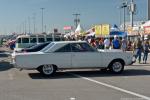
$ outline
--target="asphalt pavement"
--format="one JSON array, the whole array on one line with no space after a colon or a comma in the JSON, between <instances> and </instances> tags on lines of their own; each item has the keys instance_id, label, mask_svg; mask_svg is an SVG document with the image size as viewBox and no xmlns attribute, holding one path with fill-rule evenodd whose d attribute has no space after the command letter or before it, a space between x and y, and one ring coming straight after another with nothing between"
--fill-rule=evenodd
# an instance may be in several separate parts
<instances>
[{"instance_id":1,"label":"asphalt pavement","mask_svg":"<svg viewBox=\"0 0 150 100\"><path fill-rule=\"evenodd\" d=\"M130 66L126 66L124 72L121 74L117 75L108 73L109 72L103 72L98 69L96 70L71 70L61 71L56 73L55 76L50 77L46 77L42 76L39 72L30 70L26 70L18 71L20 70L13 68L9 63L10 59L9 57L9 53L3 52L5 53L0 54L0 100L150 100L150 54L149 56L148 63L146 64L140 64L136 63Z\"/></svg>"}]
</instances>

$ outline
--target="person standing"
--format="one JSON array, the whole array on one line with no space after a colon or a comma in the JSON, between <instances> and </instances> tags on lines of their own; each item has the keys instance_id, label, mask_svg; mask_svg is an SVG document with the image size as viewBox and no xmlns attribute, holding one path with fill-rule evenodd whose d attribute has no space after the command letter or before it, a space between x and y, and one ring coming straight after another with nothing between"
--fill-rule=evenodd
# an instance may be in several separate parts
<instances>
[{"instance_id":1,"label":"person standing","mask_svg":"<svg viewBox=\"0 0 150 100\"><path fill-rule=\"evenodd\" d=\"M113 40L112 41L112 45L113 49L120 49L120 42L117 36L118 35L115 35Z\"/></svg>"},{"instance_id":2,"label":"person standing","mask_svg":"<svg viewBox=\"0 0 150 100\"><path fill-rule=\"evenodd\" d=\"M134 48L135 52L134 51L135 55L135 59L139 58L138 59L139 63L141 63L141 55L143 47L142 44L142 40L141 42L140 38L137 38L137 39L134 44Z\"/></svg>"},{"instance_id":3,"label":"person standing","mask_svg":"<svg viewBox=\"0 0 150 100\"><path fill-rule=\"evenodd\" d=\"M107 37L104 41L104 47L105 49L109 49L110 45L110 41Z\"/></svg>"},{"instance_id":4,"label":"person standing","mask_svg":"<svg viewBox=\"0 0 150 100\"><path fill-rule=\"evenodd\" d=\"M122 41L121 42L121 47L124 53L126 51L127 47L127 42L126 37L123 37Z\"/></svg>"},{"instance_id":5,"label":"person standing","mask_svg":"<svg viewBox=\"0 0 150 100\"><path fill-rule=\"evenodd\" d=\"M145 38L145 40L143 46L143 52L144 54L143 59L143 63L147 64L145 63L147 63L148 54L150 50L150 45L148 39L149 38Z\"/></svg>"}]
</instances>

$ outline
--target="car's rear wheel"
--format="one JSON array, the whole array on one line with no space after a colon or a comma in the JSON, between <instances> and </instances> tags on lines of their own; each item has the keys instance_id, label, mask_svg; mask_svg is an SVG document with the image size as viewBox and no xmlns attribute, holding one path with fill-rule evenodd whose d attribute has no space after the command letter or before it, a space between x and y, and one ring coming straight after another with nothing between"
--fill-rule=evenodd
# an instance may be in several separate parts
<instances>
[{"instance_id":1,"label":"car's rear wheel","mask_svg":"<svg viewBox=\"0 0 150 100\"><path fill-rule=\"evenodd\" d=\"M56 71L56 67L54 65L50 64L48 64L40 66L37 70L42 74L46 76L50 76L54 74Z\"/></svg>"},{"instance_id":2,"label":"car's rear wheel","mask_svg":"<svg viewBox=\"0 0 150 100\"><path fill-rule=\"evenodd\" d=\"M110 65L109 68L112 73L116 73L117 74L122 73L124 69L124 65L122 61L118 60L113 61Z\"/></svg>"}]
</instances>

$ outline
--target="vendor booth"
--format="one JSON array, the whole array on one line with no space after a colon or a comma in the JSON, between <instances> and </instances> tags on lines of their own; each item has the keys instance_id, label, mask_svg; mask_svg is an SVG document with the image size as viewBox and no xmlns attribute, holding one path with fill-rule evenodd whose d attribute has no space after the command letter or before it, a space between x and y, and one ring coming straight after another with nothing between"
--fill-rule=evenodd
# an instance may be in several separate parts
<instances>
[{"instance_id":1,"label":"vendor booth","mask_svg":"<svg viewBox=\"0 0 150 100\"><path fill-rule=\"evenodd\" d=\"M111 38L113 36L116 35L119 37L123 37L127 36L127 33L126 32L118 31L111 31L109 35L110 35Z\"/></svg>"}]
</instances>

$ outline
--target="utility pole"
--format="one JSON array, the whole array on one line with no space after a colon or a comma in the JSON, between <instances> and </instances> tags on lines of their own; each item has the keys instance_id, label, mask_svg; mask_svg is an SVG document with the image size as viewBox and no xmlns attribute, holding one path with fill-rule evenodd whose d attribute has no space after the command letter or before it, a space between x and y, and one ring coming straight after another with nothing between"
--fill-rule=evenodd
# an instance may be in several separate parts
<instances>
[{"instance_id":1,"label":"utility pole","mask_svg":"<svg viewBox=\"0 0 150 100\"><path fill-rule=\"evenodd\" d=\"M43 10L46 8L40 8L42 11L42 34L43 32Z\"/></svg>"},{"instance_id":2,"label":"utility pole","mask_svg":"<svg viewBox=\"0 0 150 100\"><path fill-rule=\"evenodd\" d=\"M126 10L125 10L127 7L127 1L125 0L123 0L123 2L121 6L122 9L123 7L123 13L124 11L123 18L124 21L122 22L124 22L123 29L124 33L126 30L126 24L125 23L126 21L125 16L126 18L125 14Z\"/></svg>"},{"instance_id":3,"label":"utility pole","mask_svg":"<svg viewBox=\"0 0 150 100\"><path fill-rule=\"evenodd\" d=\"M24 24L25 30L25 35L26 33L26 19Z\"/></svg>"},{"instance_id":4,"label":"utility pole","mask_svg":"<svg viewBox=\"0 0 150 100\"><path fill-rule=\"evenodd\" d=\"M35 35L36 31L35 33L36 28L35 30L36 25L35 27L36 23L35 25L36 19L36 15L37 14L33 13L33 30Z\"/></svg>"},{"instance_id":5,"label":"utility pole","mask_svg":"<svg viewBox=\"0 0 150 100\"><path fill-rule=\"evenodd\" d=\"M47 29L45 28L47 28L46 25L44 26L45 32L45 34Z\"/></svg>"},{"instance_id":6,"label":"utility pole","mask_svg":"<svg viewBox=\"0 0 150 100\"><path fill-rule=\"evenodd\" d=\"M75 28L77 28L77 26L80 21L81 20L77 17L81 15L78 13L76 13L72 15L76 16L75 17L74 21L75 25Z\"/></svg>"},{"instance_id":7,"label":"utility pole","mask_svg":"<svg viewBox=\"0 0 150 100\"><path fill-rule=\"evenodd\" d=\"M30 17L28 17L28 21L29 27L29 35L31 33L30 26Z\"/></svg>"},{"instance_id":8,"label":"utility pole","mask_svg":"<svg viewBox=\"0 0 150 100\"><path fill-rule=\"evenodd\" d=\"M134 4L134 0L131 0L129 7L130 17L130 23L132 28L134 26L133 19L133 15L135 14L136 8L136 4Z\"/></svg>"}]
</instances>

